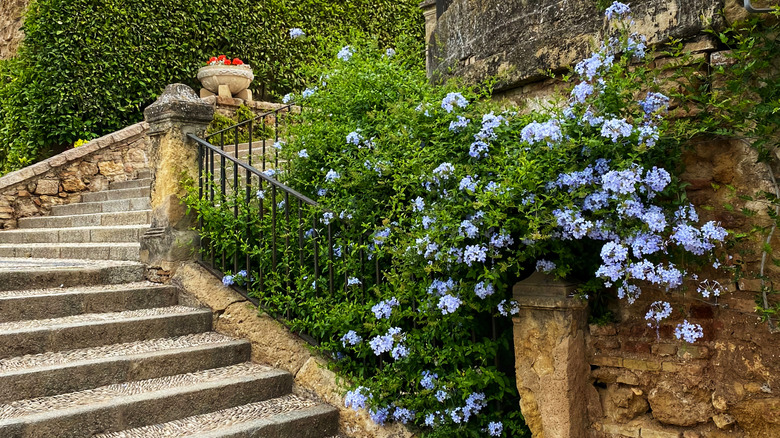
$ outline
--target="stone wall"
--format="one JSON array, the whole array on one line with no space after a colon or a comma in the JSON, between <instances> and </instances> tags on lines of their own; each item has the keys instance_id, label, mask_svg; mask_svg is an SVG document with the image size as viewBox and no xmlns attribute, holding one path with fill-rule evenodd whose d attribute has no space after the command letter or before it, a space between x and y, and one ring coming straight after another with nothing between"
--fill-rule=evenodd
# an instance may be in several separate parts
<instances>
[{"instance_id":1,"label":"stone wall","mask_svg":"<svg viewBox=\"0 0 780 438\"><path fill-rule=\"evenodd\" d=\"M502 92L544 79L544 71L563 72L589 53L596 42L601 41L605 20L593 1L572 2L567 0L530 0L511 2L499 0L454 0L440 17L428 17L427 26L433 26L434 30L428 40L430 73L437 77L459 77L471 82L477 82L496 76L500 78L496 89ZM709 25L718 28L729 22L746 16L739 0L643 0L631 2L632 16L636 23L634 30L647 36L651 44L662 42L671 37L685 39L698 37Z\"/></svg>"},{"instance_id":2,"label":"stone wall","mask_svg":"<svg viewBox=\"0 0 780 438\"><path fill-rule=\"evenodd\" d=\"M18 45L23 38L22 26L23 22L23 14L30 0L0 0L0 59L7 59L13 57L17 52Z\"/></svg>"},{"instance_id":3,"label":"stone wall","mask_svg":"<svg viewBox=\"0 0 780 438\"><path fill-rule=\"evenodd\" d=\"M636 304L619 308L620 323L600 326L591 324L586 341L588 362L591 366L591 385L588 391L588 412L591 423L590 433L591 437L736 437L763 437L780 436L780 347L776 338L754 312L756 284L731 285L731 292L717 300L700 300L646 290ZM662 324L657 335L655 329L647 326L644 316L653 300L671 301L675 310L668 324ZM694 344L686 344L673 337L674 326L684 318L702 325L705 337Z\"/></svg>"},{"instance_id":4,"label":"stone wall","mask_svg":"<svg viewBox=\"0 0 780 438\"><path fill-rule=\"evenodd\" d=\"M144 123L139 123L97 139L15 172L0 177L0 229L16 228L18 218L48 215L52 206L80 201L82 192L106 190L110 182L137 178L139 171L148 169L146 132L149 126Z\"/></svg>"}]
</instances>

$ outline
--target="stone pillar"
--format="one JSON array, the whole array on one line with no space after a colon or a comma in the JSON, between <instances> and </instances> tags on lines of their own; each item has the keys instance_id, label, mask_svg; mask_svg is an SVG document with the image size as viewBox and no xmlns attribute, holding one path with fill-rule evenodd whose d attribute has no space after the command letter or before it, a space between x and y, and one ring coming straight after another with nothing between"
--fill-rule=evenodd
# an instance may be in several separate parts
<instances>
[{"instance_id":1,"label":"stone pillar","mask_svg":"<svg viewBox=\"0 0 780 438\"><path fill-rule=\"evenodd\" d=\"M520 404L522 413L535 438L585 438L588 425L586 391L590 370L586 359L585 332L587 325L587 303L581 299L570 297L576 288L576 284L562 282L537 272L514 286L513 295L519 306L519 314L513 318L517 385L521 399Z\"/></svg>"},{"instance_id":2,"label":"stone pillar","mask_svg":"<svg viewBox=\"0 0 780 438\"><path fill-rule=\"evenodd\" d=\"M195 259L199 241L197 233L192 229L194 222L181 201L186 192L181 183L183 178L189 178L196 182L198 177L197 146L192 140L188 139L187 134L203 135L214 114L214 107L202 101L191 88L182 84L170 84L156 102L145 109L144 116L150 127L148 133L150 167L152 176L151 206L153 211L151 227L141 239L141 261L153 268L169 272L176 262Z\"/></svg>"},{"instance_id":3,"label":"stone pillar","mask_svg":"<svg viewBox=\"0 0 780 438\"><path fill-rule=\"evenodd\" d=\"M426 70L430 76L430 71L429 64L430 66L429 55L430 39L436 26L437 20L437 4L436 0L425 0L418 6L422 9L425 21L425 33L426 55Z\"/></svg>"}]
</instances>

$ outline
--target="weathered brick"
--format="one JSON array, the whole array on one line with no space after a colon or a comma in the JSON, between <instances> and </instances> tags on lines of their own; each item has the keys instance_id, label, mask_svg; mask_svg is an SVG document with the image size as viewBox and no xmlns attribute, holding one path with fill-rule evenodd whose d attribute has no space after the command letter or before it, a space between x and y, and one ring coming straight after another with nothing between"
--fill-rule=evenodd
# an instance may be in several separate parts
<instances>
[{"instance_id":1,"label":"weathered brick","mask_svg":"<svg viewBox=\"0 0 780 438\"><path fill-rule=\"evenodd\" d=\"M623 358L610 356L594 356L591 360L591 364L599 366L623 367Z\"/></svg>"},{"instance_id":2,"label":"weathered brick","mask_svg":"<svg viewBox=\"0 0 780 438\"><path fill-rule=\"evenodd\" d=\"M641 438L681 438L681 432L667 429L663 429L654 427L648 427L646 426L641 428Z\"/></svg>"},{"instance_id":3,"label":"weathered brick","mask_svg":"<svg viewBox=\"0 0 780 438\"><path fill-rule=\"evenodd\" d=\"M623 341L621 344L622 350L627 352L634 353L644 353L648 354L651 353L651 346L648 342L640 341Z\"/></svg>"},{"instance_id":4,"label":"weathered brick","mask_svg":"<svg viewBox=\"0 0 780 438\"><path fill-rule=\"evenodd\" d=\"M736 63L736 59L730 55L733 53L730 49L725 51L713 52L710 56L710 61L711 65L716 66L728 66L732 65Z\"/></svg>"},{"instance_id":5,"label":"weathered brick","mask_svg":"<svg viewBox=\"0 0 780 438\"><path fill-rule=\"evenodd\" d=\"M686 359L704 359L709 357L710 353L709 348L702 346L695 346L689 345L682 348L678 349L677 355L681 358Z\"/></svg>"},{"instance_id":6,"label":"weathered brick","mask_svg":"<svg viewBox=\"0 0 780 438\"><path fill-rule=\"evenodd\" d=\"M673 344L652 344L652 353L661 356L669 356L674 355L677 351L677 346Z\"/></svg>"},{"instance_id":7,"label":"weathered brick","mask_svg":"<svg viewBox=\"0 0 780 438\"><path fill-rule=\"evenodd\" d=\"M659 371L662 369L662 365L660 361L644 360L632 359L625 358L623 361L623 367L635 370L642 371Z\"/></svg>"},{"instance_id":8,"label":"weathered brick","mask_svg":"<svg viewBox=\"0 0 780 438\"><path fill-rule=\"evenodd\" d=\"M616 424L606 423L602 425L602 430L604 433L633 438L640 438L640 427L637 425L632 425Z\"/></svg>"},{"instance_id":9,"label":"weathered brick","mask_svg":"<svg viewBox=\"0 0 780 438\"><path fill-rule=\"evenodd\" d=\"M615 324L598 325L599 324L590 324L589 329L592 336L611 336L617 333L616 329Z\"/></svg>"}]
</instances>

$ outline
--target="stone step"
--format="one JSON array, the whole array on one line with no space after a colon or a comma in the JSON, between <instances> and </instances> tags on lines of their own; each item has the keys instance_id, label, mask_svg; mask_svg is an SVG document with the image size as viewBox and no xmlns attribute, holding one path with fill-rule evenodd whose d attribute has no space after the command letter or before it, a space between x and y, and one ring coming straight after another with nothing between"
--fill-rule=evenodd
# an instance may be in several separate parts
<instances>
[{"instance_id":1,"label":"stone step","mask_svg":"<svg viewBox=\"0 0 780 438\"><path fill-rule=\"evenodd\" d=\"M116 242L139 242L140 238L150 225L142 225L106 226L58 228L18 229L0 232L0 244L47 243L93 243Z\"/></svg>"},{"instance_id":2,"label":"stone step","mask_svg":"<svg viewBox=\"0 0 780 438\"><path fill-rule=\"evenodd\" d=\"M243 363L238 365L146 380L110 385L83 391L40 398L14 401L0 407L0 436L7 438L30 438L51 437L66 438L91 437L96 434L113 432L155 424L279 397L290 392L293 378L289 373L250 363Z\"/></svg>"},{"instance_id":3,"label":"stone step","mask_svg":"<svg viewBox=\"0 0 780 438\"><path fill-rule=\"evenodd\" d=\"M111 384L169 376L228 366L249 361L250 345L247 341L233 339L213 332L170 338L164 338L91 348L16 357L0 360L0 404L16 400L50 396L89 389Z\"/></svg>"},{"instance_id":4,"label":"stone step","mask_svg":"<svg viewBox=\"0 0 780 438\"><path fill-rule=\"evenodd\" d=\"M19 229L42 228L65 228L76 227L99 226L147 225L151 223L151 208L146 210L106 213L72 215L31 217L19 219L18 223ZM7 231L0 231L1 234Z\"/></svg>"},{"instance_id":5,"label":"stone step","mask_svg":"<svg viewBox=\"0 0 780 438\"><path fill-rule=\"evenodd\" d=\"M138 262L117 261L98 261L55 259L6 258L0 258L0 291L11 291L63 287L105 285L143 281L146 267Z\"/></svg>"},{"instance_id":6,"label":"stone step","mask_svg":"<svg viewBox=\"0 0 780 438\"><path fill-rule=\"evenodd\" d=\"M82 194L81 201L82 203L91 202L98 202L125 199L149 197L151 193L151 187L141 187L139 188L131 188L107 190L103 191L86 193Z\"/></svg>"},{"instance_id":7,"label":"stone step","mask_svg":"<svg viewBox=\"0 0 780 438\"><path fill-rule=\"evenodd\" d=\"M55 259L60 258L90 260L103 260L136 261L140 260L140 243L124 242L117 243L38 243L16 244L0 244L0 258L5 257L23 258L30 257Z\"/></svg>"},{"instance_id":8,"label":"stone step","mask_svg":"<svg viewBox=\"0 0 780 438\"><path fill-rule=\"evenodd\" d=\"M95 438L135 438L184 437L197 436L203 438L240 438L258 437L323 438L337 432L338 411L333 407L314 402L291 394L281 397L222 410L197 416L193 416L171 422L111 433L95 435Z\"/></svg>"},{"instance_id":9,"label":"stone step","mask_svg":"<svg viewBox=\"0 0 780 438\"><path fill-rule=\"evenodd\" d=\"M133 180L113 182L109 183L109 190L117 189L118 190L132 188L137 188L150 187L152 182L151 178L147 177Z\"/></svg>"},{"instance_id":10,"label":"stone step","mask_svg":"<svg viewBox=\"0 0 780 438\"><path fill-rule=\"evenodd\" d=\"M56 318L87 313L104 313L177 305L179 289L148 282L137 282L112 285L85 286L0 292L0 323L14 321Z\"/></svg>"},{"instance_id":11,"label":"stone step","mask_svg":"<svg viewBox=\"0 0 780 438\"><path fill-rule=\"evenodd\" d=\"M149 169L145 169L143 170L139 170L136 175L137 180L138 179L147 179L151 178L151 170Z\"/></svg>"},{"instance_id":12,"label":"stone step","mask_svg":"<svg viewBox=\"0 0 780 438\"><path fill-rule=\"evenodd\" d=\"M209 310L180 306L166 307L107 313L85 314L38 320L17 321L0 323L0 358L84 348L158 338L171 337L210 331L212 314Z\"/></svg>"},{"instance_id":13,"label":"stone step","mask_svg":"<svg viewBox=\"0 0 780 438\"><path fill-rule=\"evenodd\" d=\"M140 198L134 198L97 202L83 202L52 206L51 216L57 216L78 215L98 213L108 213L128 211L149 210L151 207L151 202L149 197L144 197Z\"/></svg>"}]
</instances>

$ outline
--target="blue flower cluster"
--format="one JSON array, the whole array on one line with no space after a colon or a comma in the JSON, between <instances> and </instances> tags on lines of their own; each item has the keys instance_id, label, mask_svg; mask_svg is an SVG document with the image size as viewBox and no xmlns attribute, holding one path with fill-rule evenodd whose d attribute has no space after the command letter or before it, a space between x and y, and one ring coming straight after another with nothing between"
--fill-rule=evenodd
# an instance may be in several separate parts
<instances>
[{"instance_id":1,"label":"blue flower cluster","mask_svg":"<svg viewBox=\"0 0 780 438\"><path fill-rule=\"evenodd\" d=\"M468 102L462 94L457 92L451 92L446 95L443 99L441 103L441 108L445 110L447 113L451 113L455 106L462 108L468 107Z\"/></svg>"},{"instance_id":2,"label":"blue flower cluster","mask_svg":"<svg viewBox=\"0 0 780 438\"><path fill-rule=\"evenodd\" d=\"M372 311L377 319L389 319L392 313L392 308L399 305L398 300L393 296L390 300L381 301L372 307Z\"/></svg>"}]
</instances>

